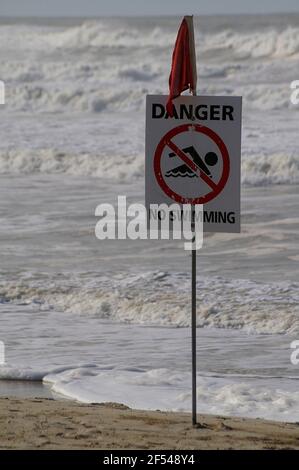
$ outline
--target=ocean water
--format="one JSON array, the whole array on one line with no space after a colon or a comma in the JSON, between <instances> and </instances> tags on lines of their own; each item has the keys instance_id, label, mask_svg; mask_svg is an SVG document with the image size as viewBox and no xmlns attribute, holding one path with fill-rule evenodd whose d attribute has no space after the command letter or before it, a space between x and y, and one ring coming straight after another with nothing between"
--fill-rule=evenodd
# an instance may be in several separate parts
<instances>
[{"instance_id":1,"label":"ocean water","mask_svg":"<svg viewBox=\"0 0 299 470\"><path fill-rule=\"evenodd\" d=\"M0 233L1 253L0 276L0 338L6 345L6 363L0 367L0 394L51 395L87 402L118 401L136 408L186 410L191 409L190 294L190 257L178 241L100 241L95 238L95 207L102 202L117 202L117 195L127 195L129 202L142 202L144 198L144 118L146 94L166 93L172 49L179 22L179 18L129 18L125 19L66 20L0 20L0 79L6 83L6 105L0 108ZM198 94L242 95L244 111L242 150L242 234L205 234L203 249L198 252L197 313L198 333L198 411L299 421L299 366L290 364L291 342L299 338L298 223L299 154L298 149L299 107L290 102L290 82L298 80L299 42L299 15L276 16L200 17L195 19L198 71Z\"/></svg>"}]
</instances>

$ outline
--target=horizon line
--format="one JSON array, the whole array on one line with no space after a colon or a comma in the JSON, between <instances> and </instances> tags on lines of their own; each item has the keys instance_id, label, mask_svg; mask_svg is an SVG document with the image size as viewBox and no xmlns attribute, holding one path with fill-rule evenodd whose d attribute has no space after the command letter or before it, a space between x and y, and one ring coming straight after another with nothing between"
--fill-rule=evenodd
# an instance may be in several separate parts
<instances>
[{"instance_id":1,"label":"horizon line","mask_svg":"<svg viewBox=\"0 0 299 470\"><path fill-rule=\"evenodd\" d=\"M114 19L123 18L158 18L165 17L170 18L183 17L187 15L185 14L190 14L195 17L207 17L220 16L224 17L239 16L268 16L291 15L299 15L299 9L296 11L281 11L265 12L229 13L204 13L192 14L189 12L185 13L165 14L167 13L157 14L122 14L118 15L114 14L104 14L102 15L98 14L78 15L80 14L70 15L55 15L57 14L41 15L30 14L18 15L18 16L11 14L0 15L0 19L21 19L25 18L40 19L75 19L104 18L116 18Z\"/></svg>"}]
</instances>

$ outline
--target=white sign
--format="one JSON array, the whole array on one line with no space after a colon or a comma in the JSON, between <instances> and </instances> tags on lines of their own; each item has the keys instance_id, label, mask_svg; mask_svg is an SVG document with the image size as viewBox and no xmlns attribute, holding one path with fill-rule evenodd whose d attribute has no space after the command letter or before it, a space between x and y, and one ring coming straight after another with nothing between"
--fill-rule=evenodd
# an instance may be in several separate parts
<instances>
[{"instance_id":1,"label":"white sign","mask_svg":"<svg viewBox=\"0 0 299 470\"><path fill-rule=\"evenodd\" d=\"M168 97L164 95L148 95L146 106L146 138L145 193L146 204L150 218L150 204L181 204L203 205L203 226L205 232L240 232L240 171L241 149L241 113L242 97L204 96L181 96L174 100L175 110L174 116L170 118L166 111L166 104Z\"/></svg>"}]
</instances>

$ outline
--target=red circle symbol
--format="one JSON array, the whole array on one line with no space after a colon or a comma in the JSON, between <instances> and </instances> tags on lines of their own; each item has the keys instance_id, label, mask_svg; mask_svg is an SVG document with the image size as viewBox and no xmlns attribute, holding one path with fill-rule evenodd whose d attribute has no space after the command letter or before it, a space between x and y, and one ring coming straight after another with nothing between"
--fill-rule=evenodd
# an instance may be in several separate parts
<instances>
[{"instance_id":1,"label":"red circle symbol","mask_svg":"<svg viewBox=\"0 0 299 470\"><path fill-rule=\"evenodd\" d=\"M197 124L183 124L171 130L162 138L157 147L154 157L154 170L157 181L164 193L177 202L183 204L204 204L215 198L223 189L228 179L230 168L229 154L226 146L221 138L213 131L209 128L205 126ZM217 184L189 158L172 140L172 138L184 132L192 130L208 136L218 147L221 154L223 163L222 168L222 174ZM203 196L191 198L182 196L170 188L166 182L162 173L161 166L161 158L165 147L169 147L189 168L211 188L211 191Z\"/></svg>"}]
</instances>

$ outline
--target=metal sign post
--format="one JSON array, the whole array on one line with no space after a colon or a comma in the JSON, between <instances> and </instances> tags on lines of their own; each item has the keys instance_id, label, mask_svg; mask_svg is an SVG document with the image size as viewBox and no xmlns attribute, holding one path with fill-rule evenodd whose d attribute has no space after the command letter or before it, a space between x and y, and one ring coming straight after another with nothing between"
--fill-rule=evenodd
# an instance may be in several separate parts
<instances>
[{"instance_id":1,"label":"metal sign post","mask_svg":"<svg viewBox=\"0 0 299 470\"><path fill-rule=\"evenodd\" d=\"M197 426L197 408L196 385L196 249L192 248L192 269L191 292L191 302L192 306L191 315L192 349L192 422L193 426ZM196 207L192 206L192 222L193 244L195 241L195 208Z\"/></svg>"},{"instance_id":2,"label":"metal sign post","mask_svg":"<svg viewBox=\"0 0 299 470\"><path fill-rule=\"evenodd\" d=\"M192 425L195 426L197 425L197 390L196 369L197 371L196 362L196 249L192 248L192 258L191 286L191 326L192 348ZM190 45L191 49L191 53L194 54L194 62L195 60L195 46L194 37L193 16L190 29L192 33ZM195 243L195 239L196 235L195 230L195 206L192 206L192 215L191 225L193 237L193 243ZM192 92L193 96L196 96L196 88ZM196 70L196 64L195 66L195 72Z\"/></svg>"}]
</instances>

